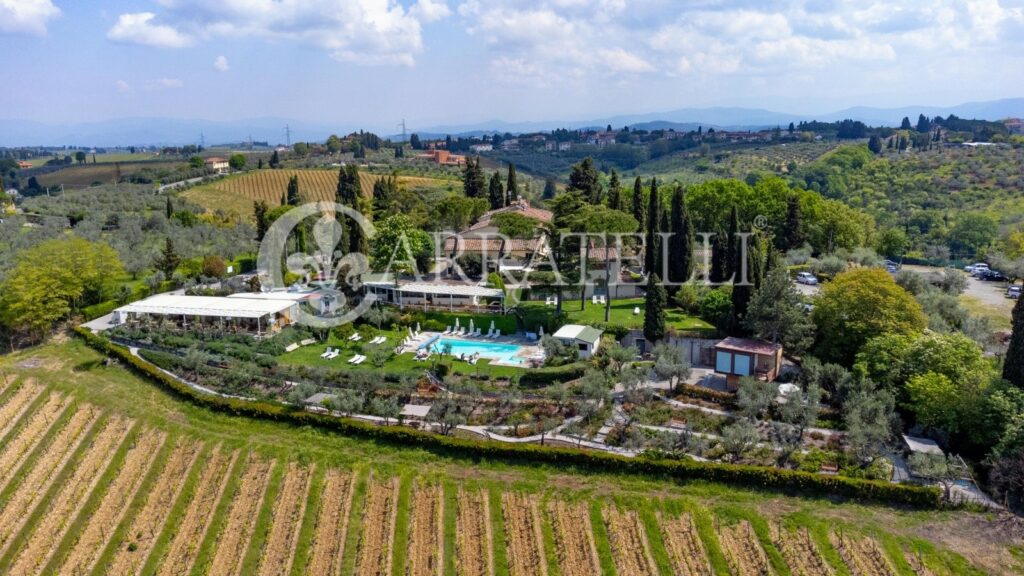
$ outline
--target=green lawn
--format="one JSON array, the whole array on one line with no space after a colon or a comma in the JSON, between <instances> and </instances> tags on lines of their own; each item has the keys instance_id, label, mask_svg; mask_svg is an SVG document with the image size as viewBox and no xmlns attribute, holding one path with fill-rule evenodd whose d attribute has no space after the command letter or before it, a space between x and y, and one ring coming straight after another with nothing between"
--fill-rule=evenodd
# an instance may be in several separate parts
<instances>
[{"instance_id":1,"label":"green lawn","mask_svg":"<svg viewBox=\"0 0 1024 576\"><path fill-rule=\"evenodd\" d=\"M327 342L303 347L279 357L280 362L288 364L314 365L337 369L372 371L385 371L399 373L420 373L431 366L431 361L416 361L414 352L408 352L397 356L392 355L383 368L376 367L369 359L356 367L346 362L357 353L368 355L367 350L372 346L366 343L377 335L389 337L384 347L392 349L408 335L407 331L376 330L363 326L358 330L363 338L359 343L336 338L332 335ZM456 359L447 359L452 371L459 374L478 375L488 375L493 378L498 377L510 377L522 373L525 369L507 366L490 365L489 361L482 359L474 366ZM328 346L341 349L342 353L337 358L330 360L319 358Z\"/></svg>"},{"instance_id":2,"label":"green lawn","mask_svg":"<svg viewBox=\"0 0 1024 576\"><path fill-rule=\"evenodd\" d=\"M621 475L614 470L581 472L561 465L535 465L494 460L471 452L438 454L425 449L354 438L318 429L213 412L183 401L116 365L105 365L103 357L77 339L0 356L0 376L12 376L23 381L30 380L117 414L128 416L143 426L160 428L175 437L200 438L208 450L217 445L277 460L276 470L247 559L256 559L266 532L266 515L275 498L280 471L290 460L356 472L356 503L360 503L367 478L410 477L451 487L479 488L491 495L512 490L590 504L594 512L596 544L604 566L608 564L609 538L600 525L600 507L615 505L640 511L647 524L655 514L693 513L709 550L715 550L713 526L740 518L759 518L758 529L774 523L807 526L830 561L839 557L822 536L832 528L876 537L890 554L906 551L919 555L935 574L974 574L1018 571L1020 562L1009 549L1018 545L1000 515L949 511L910 511L834 500L785 496L774 493L697 481L669 482L656 478ZM352 573L362 520L361 505L352 506L343 573ZM444 522L445 542L450 542L456 516L445 511ZM212 520L215 527L223 524L226 506L217 506ZM507 559L496 553L496 573L507 573ZM216 534L208 534L203 541L195 544L205 551ZM297 554L303 558L308 552L308 542L302 538ZM899 575L913 576L905 563L897 561ZM772 558L778 555L771 542L763 542ZM142 496L135 497L130 509L138 510ZM969 565L968 559L985 566L985 572ZM500 511L492 507L492 519L500 519ZM0 403L10 395L10 390L0 393ZM502 534L494 533L496 544L501 544ZM648 538L661 537L649 529ZM184 477L187 492L192 482ZM174 507L180 512L182 497ZM541 522L550 522L544 513Z\"/></svg>"},{"instance_id":3,"label":"green lawn","mask_svg":"<svg viewBox=\"0 0 1024 576\"><path fill-rule=\"evenodd\" d=\"M643 298L612 300L609 325L622 326L632 329L639 329L643 327L645 304ZM601 304L593 304L590 300L586 301L584 310L580 310L579 301L566 299L563 303L563 309L566 313L570 323L592 325L605 324L605 306ZM668 309L666 313L666 323L667 327L682 331L689 331L710 332L715 330L714 326L697 317L690 316L677 309ZM546 307L543 303L532 302L524 306L528 308ZM639 308L640 314L634 314L634 308ZM553 310L552 305L546 308Z\"/></svg>"}]
</instances>

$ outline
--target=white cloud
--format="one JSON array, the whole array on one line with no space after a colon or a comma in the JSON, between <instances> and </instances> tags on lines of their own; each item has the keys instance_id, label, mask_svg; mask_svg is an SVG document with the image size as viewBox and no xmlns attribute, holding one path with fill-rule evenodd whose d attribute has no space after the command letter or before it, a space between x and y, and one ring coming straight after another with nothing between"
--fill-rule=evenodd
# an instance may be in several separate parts
<instances>
[{"instance_id":1,"label":"white cloud","mask_svg":"<svg viewBox=\"0 0 1024 576\"><path fill-rule=\"evenodd\" d=\"M226 72L230 70L230 66L228 61L226 57L222 55L218 55L214 61L213 65L215 69L222 72Z\"/></svg>"},{"instance_id":2,"label":"white cloud","mask_svg":"<svg viewBox=\"0 0 1024 576\"><path fill-rule=\"evenodd\" d=\"M173 48L180 48L192 45L193 41L188 35L180 32L172 26L152 23L157 16L151 12L121 14L117 21L107 34L107 38L114 41L160 47Z\"/></svg>"},{"instance_id":3,"label":"white cloud","mask_svg":"<svg viewBox=\"0 0 1024 576\"><path fill-rule=\"evenodd\" d=\"M368 65L388 64L413 65L416 54L423 50L421 23L437 21L451 14L447 4L441 0L419 0L408 10L395 0L220 0L213 2L202 0L157 0L162 9L159 16L164 33L173 33L179 42L164 42L166 46L183 45L220 38L256 38L274 42L295 42L323 49L334 59ZM115 35L113 28L108 36L116 40L152 44L158 44L145 39L150 35L140 33ZM153 28L153 13L146 12L143 23L132 22L134 28L144 27ZM137 19L139 15L125 14L120 18L133 17Z\"/></svg>"},{"instance_id":4,"label":"white cloud","mask_svg":"<svg viewBox=\"0 0 1024 576\"><path fill-rule=\"evenodd\" d=\"M528 71L531 77L606 80L609 74L660 74L667 78L691 74L704 78L741 74L750 79L796 77L819 74L837 75L846 67L885 66L903 71L987 51L998 51L999 42L1023 43L1024 9L1019 0L938 0L923 4L909 0L845 2L778 0L767 4L745 0L713 0L689 3L655 2L627 6L623 0L539 0L527 3L516 0L464 0L457 9L468 34L490 50L494 71Z\"/></svg>"},{"instance_id":5,"label":"white cloud","mask_svg":"<svg viewBox=\"0 0 1024 576\"><path fill-rule=\"evenodd\" d=\"M169 89L178 89L184 86L183 80L177 78L163 77L148 81L145 86L146 90L155 91Z\"/></svg>"},{"instance_id":6,"label":"white cloud","mask_svg":"<svg viewBox=\"0 0 1024 576\"><path fill-rule=\"evenodd\" d=\"M61 15L61 10L54 5L51 0L0 0L0 33L8 34L25 34L41 36L46 34L48 21Z\"/></svg>"},{"instance_id":7,"label":"white cloud","mask_svg":"<svg viewBox=\"0 0 1024 576\"><path fill-rule=\"evenodd\" d=\"M446 18L451 15L451 11L444 0L417 0L416 4L410 8L410 14L416 17L423 22L434 22Z\"/></svg>"}]
</instances>

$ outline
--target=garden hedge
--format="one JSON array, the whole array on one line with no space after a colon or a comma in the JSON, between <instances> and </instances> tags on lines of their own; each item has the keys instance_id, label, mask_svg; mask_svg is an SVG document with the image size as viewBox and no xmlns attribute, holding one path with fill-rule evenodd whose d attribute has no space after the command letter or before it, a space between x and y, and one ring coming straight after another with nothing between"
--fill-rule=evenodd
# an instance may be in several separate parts
<instances>
[{"instance_id":1,"label":"garden hedge","mask_svg":"<svg viewBox=\"0 0 1024 576\"><path fill-rule=\"evenodd\" d=\"M313 413L274 403L233 399L199 393L124 349L79 326L75 331L90 346L101 352L118 358L139 374L150 379L170 393L199 406L231 415L260 418L321 429L406 447L418 447L455 458L480 459L561 466L606 473L611 472L669 479L677 481L702 480L758 489L776 490L800 496L834 496L921 508L934 508L940 506L940 493L937 489L755 466L719 464L686 460L665 460L643 457L631 458L603 452L535 445L470 440L443 436L400 426L386 427L355 420Z\"/></svg>"}]
</instances>

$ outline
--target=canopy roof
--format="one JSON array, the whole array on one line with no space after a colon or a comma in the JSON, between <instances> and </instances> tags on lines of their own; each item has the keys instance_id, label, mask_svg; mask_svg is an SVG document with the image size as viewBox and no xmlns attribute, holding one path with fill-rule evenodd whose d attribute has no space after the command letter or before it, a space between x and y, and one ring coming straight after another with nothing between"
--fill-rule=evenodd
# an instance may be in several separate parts
<instances>
[{"instance_id":1,"label":"canopy roof","mask_svg":"<svg viewBox=\"0 0 1024 576\"><path fill-rule=\"evenodd\" d=\"M116 309L124 313L136 313L162 315L238 318L259 318L284 311L294 306L295 302L288 300L276 300L245 298L238 298L160 294Z\"/></svg>"},{"instance_id":2,"label":"canopy roof","mask_svg":"<svg viewBox=\"0 0 1024 576\"><path fill-rule=\"evenodd\" d=\"M504 292L499 289L469 284L451 284L416 282L402 284L396 289L393 282L383 282L365 281L365 286L395 290L403 294L418 294L445 295L473 297L504 298Z\"/></svg>"}]
</instances>

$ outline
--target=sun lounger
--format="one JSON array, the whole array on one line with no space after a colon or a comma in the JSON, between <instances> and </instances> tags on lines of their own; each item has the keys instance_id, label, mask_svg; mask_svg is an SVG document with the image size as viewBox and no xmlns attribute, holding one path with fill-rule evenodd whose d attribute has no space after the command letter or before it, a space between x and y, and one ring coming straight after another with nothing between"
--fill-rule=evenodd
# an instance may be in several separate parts
<instances>
[{"instance_id":1,"label":"sun lounger","mask_svg":"<svg viewBox=\"0 0 1024 576\"><path fill-rule=\"evenodd\" d=\"M598 296L596 295L592 295L592 304L598 304Z\"/></svg>"},{"instance_id":2,"label":"sun lounger","mask_svg":"<svg viewBox=\"0 0 1024 576\"><path fill-rule=\"evenodd\" d=\"M332 354L333 350L331 347L328 347L325 352L320 355L321 359L325 359Z\"/></svg>"},{"instance_id":3,"label":"sun lounger","mask_svg":"<svg viewBox=\"0 0 1024 576\"><path fill-rule=\"evenodd\" d=\"M299 348L301 346L300 345L296 343L292 343L285 347L285 352L291 352Z\"/></svg>"},{"instance_id":4,"label":"sun lounger","mask_svg":"<svg viewBox=\"0 0 1024 576\"><path fill-rule=\"evenodd\" d=\"M369 343L374 345L383 343L386 339L384 337L378 336L371 340Z\"/></svg>"},{"instance_id":5,"label":"sun lounger","mask_svg":"<svg viewBox=\"0 0 1024 576\"><path fill-rule=\"evenodd\" d=\"M356 360L361 356L357 354L347 360L347 363L352 364L354 364Z\"/></svg>"},{"instance_id":6,"label":"sun lounger","mask_svg":"<svg viewBox=\"0 0 1024 576\"><path fill-rule=\"evenodd\" d=\"M353 363L354 365L358 365L366 361L367 357L363 355L360 355Z\"/></svg>"},{"instance_id":7,"label":"sun lounger","mask_svg":"<svg viewBox=\"0 0 1024 576\"><path fill-rule=\"evenodd\" d=\"M501 337L501 331L500 329L496 329L495 333L494 338L497 338Z\"/></svg>"},{"instance_id":8,"label":"sun lounger","mask_svg":"<svg viewBox=\"0 0 1024 576\"><path fill-rule=\"evenodd\" d=\"M443 335L448 335L452 333L452 326L447 326L444 332L443 331Z\"/></svg>"},{"instance_id":9,"label":"sun lounger","mask_svg":"<svg viewBox=\"0 0 1024 576\"><path fill-rule=\"evenodd\" d=\"M305 339L299 342L300 346L306 346L311 345L316 343L315 339L309 338L311 339Z\"/></svg>"},{"instance_id":10,"label":"sun lounger","mask_svg":"<svg viewBox=\"0 0 1024 576\"><path fill-rule=\"evenodd\" d=\"M350 341L357 341L361 339L361 337L358 332L353 334L347 339Z\"/></svg>"}]
</instances>

